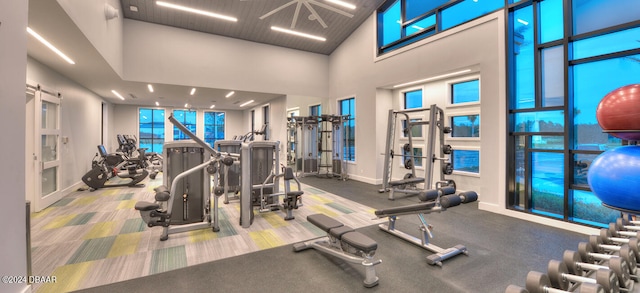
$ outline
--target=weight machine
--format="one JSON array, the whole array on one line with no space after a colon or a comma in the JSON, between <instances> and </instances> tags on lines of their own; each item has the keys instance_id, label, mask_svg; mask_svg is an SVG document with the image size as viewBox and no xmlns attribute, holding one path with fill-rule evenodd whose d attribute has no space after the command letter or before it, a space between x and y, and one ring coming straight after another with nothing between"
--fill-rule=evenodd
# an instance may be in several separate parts
<instances>
[{"instance_id":1,"label":"weight machine","mask_svg":"<svg viewBox=\"0 0 640 293\"><path fill-rule=\"evenodd\" d=\"M442 109L433 104L428 108L422 108L402 110L401 111L389 110L386 142L382 186L379 192L389 192L389 200L394 200L394 192L400 192L411 195L416 195L433 187L433 181L434 163L440 160L440 174L438 184L442 186L456 186L454 181L445 179L445 175L449 175L453 172L453 168L449 158L444 156L452 154L452 146L444 144L444 135L451 132L451 128L444 126L444 113ZM405 168L412 171L404 175L403 180L393 180L393 164L394 156L398 156L395 152L396 130L398 118L401 114L405 120L406 126L403 130L408 140L403 146L401 152ZM412 127L427 125L428 127L427 135L426 156L419 156L413 153L413 138ZM424 177L416 177L415 163L416 159L427 161L424 167ZM421 121L411 121L415 116L409 116L414 113L418 113L423 115ZM423 189L418 189L416 186L422 182L424 185Z\"/></svg>"},{"instance_id":2,"label":"weight machine","mask_svg":"<svg viewBox=\"0 0 640 293\"><path fill-rule=\"evenodd\" d=\"M222 195L224 188L216 185L213 189L215 195L211 197L210 176L214 176L213 183L220 182L218 175L227 173L228 167L233 165L235 160L234 155L218 152L192 133L172 116L168 119L193 140L169 142L164 145L164 156L166 160L163 171L165 176L163 185L155 189L155 202L139 201L134 208L140 212L141 217L148 227L161 226L163 230L160 241L167 240L170 234L208 228L215 232L219 231L218 206L218 196Z\"/></svg>"},{"instance_id":3,"label":"weight machine","mask_svg":"<svg viewBox=\"0 0 640 293\"><path fill-rule=\"evenodd\" d=\"M236 161L233 165L228 168L228 174L221 174L219 180L221 181L220 185L224 186L224 203L228 204L230 200L235 200L240 198L239 193L241 190L240 186L241 170L240 162ZM217 140L214 145L214 149L222 152L236 154L240 155L241 151L242 141L240 140ZM233 193L230 197L229 193Z\"/></svg>"},{"instance_id":4,"label":"weight machine","mask_svg":"<svg viewBox=\"0 0 640 293\"><path fill-rule=\"evenodd\" d=\"M346 170L346 161L343 155L344 140L343 129L349 129L343 124L347 121L348 115L323 115L319 116L294 116L290 118L289 128L288 149L288 154L296 157L288 159L295 164L295 170L300 173L303 178L306 175L326 175L329 177L337 177L345 181L347 177Z\"/></svg>"}]
</instances>

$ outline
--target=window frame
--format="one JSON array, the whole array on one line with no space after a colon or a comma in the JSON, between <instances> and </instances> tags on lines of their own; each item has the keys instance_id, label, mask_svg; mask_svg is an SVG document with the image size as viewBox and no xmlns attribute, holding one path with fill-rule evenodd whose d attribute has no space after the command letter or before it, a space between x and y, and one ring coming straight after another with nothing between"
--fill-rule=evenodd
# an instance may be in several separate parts
<instances>
[{"instance_id":1,"label":"window frame","mask_svg":"<svg viewBox=\"0 0 640 293\"><path fill-rule=\"evenodd\" d=\"M446 137L447 140L456 141L471 141L480 142L482 137L481 125L482 121L482 116L478 107L473 109L469 109L464 111L447 112L445 115L445 125L446 125L452 128L452 132L447 134ZM470 115L478 115L480 122L478 125L480 133L478 137L456 137L452 136L453 132L453 128L452 121L453 117L466 116Z\"/></svg>"},{"instance_id":2,"label":"window frame","mask_svg":"<svg viewBox=\"0 0 640 293\"><path fill-rule=\"evenodd\" d=\"M480 147L467 146L457 145L452 145L453 152L451 153L450 157L451 163L454 169L452 175L456 175L463 176L480 178L481 176L481 167L482 169L481 159L482 159ZM478 155L478 173L473 172L456 170L455 168L455 164L453 163L454 159L455 151L477 151Z\"/></svg>"},{"instance_id":3,"label":"window frame","mask_svg":"<svg viewBox=\"0 0 640 293\"><path fill-rule=\"evenodd\" d=\"M194 110L184 109L174 109L172 110L171 111L172 115L176 120L182 124L183 124L188 130L190 125L192 125L196 128L191 132L196 133L197 133L198 125L198 111ZM183 122L186 121L186 114L183 121L178 120L174 114L178 111L187 113L191 113L191 112L195 113L195 122L194 124ZM172 139L173 141L184 140L190 139L187 135L183 133L184 132L176 127L178 126L173 125L172 130ZM176 130L178 134L182 133L184 136L184 138L176 138Z\"/></svg>"},{"instance_id":4,"label":"window frame","mask_svg":"<svg viewBox=\"0 0 640 293\"><path fill-rule=\"evenodd\" d=\"M207 126L213 126L215 127L220 125L216 124L217 123L212 124L208 124L206 123L206 119L207 113L223 113L224 115L224 122L222 123L223 129L223 137L220 139L216 139L211 143L210 144L211 147L214 147L215 142L219 140L224 140L226 137L227 128L226 124L227 120L227 113L228 112L224 111L205 110L204 112L203 110L203 133L204 131L203 137L205 142L207 142L208 137L206 135L206 130Z\"/></svg>"},{"instance_id":5,"label":"window frame","mask_svg":"<svg viewBox=\"0 0 640 293\"><path fill-rule=\"evenodd\" d=\"M453 108L475 106L480 106L482 101L482 81L479 74L475 74L473 75L463 76L463 77L452 79L445 82L447 88L447 92L446 107L449 108ZM453 103L453 85L478 80L478 101L458 103Z\"/></svg>"},{"instance_id":6,"label":"window frame","mask_svg":"<svg viewBox=\"0 0 640 293\"><path fill-rule=\"evenodd\" d=\"M356 163L357 143L356 128L357 130L356 119L356 101L357 103L356 95L352 95L347 97L336 100L339 115L344 116L342 106L344 101L353 100L353 105L354 109L350 109L349 113L349 117L343 122L343 135L345 142L343 145L343 149L349 148L349 139L346 132L348 128L344 124L350 123L348 122L353 120L353 157L349 156L343 150L343 159L349 163Z\"/></svg>"},{"instance_id":7,"label":"window frame","mask_svg":"<svg viewBox=\"0 0 640 293\"><path fill-rule=\"evenodd\" d=\"M143 109L152 111L152 115L155 115L155 111L162 111L165 117L165 119L163 119L162 130L163 135L160 150L159 152L153 149L154 141L160 139L154 139L152 136L151 141L152 149L147 151L149 152L153 152L162 153L164 148L164 144L166 141L166 114L167 110L163 108L156 108L138 107L138 146L139 148L142 140L142 137L140 131L140 125L141 127L140 118L140 111ZM153 134L154 127L153 126L153 116L151 119L151 134Z\"/></svg>"}]
</instances>

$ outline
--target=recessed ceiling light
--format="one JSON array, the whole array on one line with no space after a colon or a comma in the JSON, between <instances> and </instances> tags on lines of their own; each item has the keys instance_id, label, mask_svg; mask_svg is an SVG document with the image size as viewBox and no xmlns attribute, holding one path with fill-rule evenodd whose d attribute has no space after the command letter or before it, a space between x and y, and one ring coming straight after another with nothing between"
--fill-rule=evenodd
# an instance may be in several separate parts
<instances>
[{"instance_id":1,"label":"recessed ceiling light","mask_svg":"<svg viewBox=\"0 0 640 293\"><path fill-rule=\"evenodd\" d=\"M196 88L192 88L191 93L190 91L190 95L194 95L195 91L196 93Z\"/></svg>"},{"instance_id":2,"label":"recessed ceiling light","mask_svg":"<svg viewBox=\"0 0 640 293\"><path fill-rule=\"evenodd\" d=\"M251 101L248 101L240 105L240 107L243 107L254 102L254 100L249 100Z\"/></svg>"},{"instance_id":3,"label":"recessed ceiling light","mask_svg":"<svg viewBox=\"0 0 640 293\"><path fill-rule=\"evenodd\" d=\"M161 1L156 1L157 5L165 7L183 11L202 15L229 21L237 22L237 18L216 13L193 8Z\"/></svg>"},{"instance_id":4,"label":"recessed ceiling light","mask_svg":"<svg viewBox=\"0 0 640 293\"><path fill-rule=\"evenodd\" d=\"M357 7L354 5L353 4L338 0L325 0L325 1L336 4L349 9L354 9Z\"/></svg>"},{"instance_id":5,"label":"recessed ceiling light","mask_svg":"<svg viewBox=\"0 0 640 293\"><path fill-rule=\"evenodd\" d=\"M159 102L156 101L155 104L157 106L159 106Z\"/></svg>"},{"instance_id":6,"label":"recessed ceiling light","mask_svg":"<svg viewBox=\"0 0 640 293\"><path fill-rule=\"evenodd\" d=\"M125 98L116 91L115 90L111 90L112 93L122 100L125 100Z\"/></svg>"},{"instance_id":7,"label":"recessed ceiling light","mask_svg":"<svg viewBox=\"0 0 640 293\"><path fill-rule=\"evenodd\" d=\"M235 92L233 91L229 92L225 97L228 98L232 96L232 94L233 96Z\"/></svg>"},{"instance_id":8,"label":"recessed ceiling light","mask_svg":"<svg viewBox=\"0 0 640 293\"><path fill-rule=\"evenodd\" d=\"M154 91L153 86L150 84L148 84L148 89L152 94Z\"/></svg>"},{"instance_id":9,"label":"recessed ceiling light","mask_svg":"<svg viewBox=\"0 0 640 293\"><path fill-rule=\"evenodd\" d=\"M75 62L54 46L41 36L30 28L28 26L27 28L27 32L34 37L39 41L66 61L71 64L75 64Z\"/></svg>"},{"instance_id":10,"label":"recessed ceiling light","mask_svg":"<svg viewBox=\"0 0 640 293\"><path fill-rule=\"evenodd\" d=\"M326 38L309 34L291 30L278 27L274 26L271 27L272 30L290 34L298 36L312 39L320 41L326 41Z\"/></svg>"},{"instance_id":11,"label":"recessed ceiling light","mask_svg":"<svg viewBox=\"0 0 640 293\"><path fill-rule=\"evenodd\" d=\"M184 107L187 108L188 108L189 104L187 103L185 103Z\"/></svg>"},{"instance_id":12,"label":"recessed ceiling light","mask_svg":"<svg viewBox=\"0 0 640 293\"><path fill-rule=\"evenodd\" d=\"M214 105L212 105L211 104L210 109L212 109L216 106Z\"/></svg>"},{"instance_id":13,"label":"recessed ceiling light","mask_svg":"<svg viewBox=\"0 0 640 293\"><path fill-rule=\"evenodd\" d=\"M130 11L134 12L138 12L138 7L134 5L130 5Z\"/></svg>"}]
</instances>

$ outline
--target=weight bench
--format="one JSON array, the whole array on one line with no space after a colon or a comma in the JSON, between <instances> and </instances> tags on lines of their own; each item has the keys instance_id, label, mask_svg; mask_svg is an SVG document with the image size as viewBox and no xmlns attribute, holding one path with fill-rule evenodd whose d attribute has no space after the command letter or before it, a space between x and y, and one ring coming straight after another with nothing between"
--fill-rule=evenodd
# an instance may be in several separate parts
<instances>
[{"instance_id":1,"label":"weight bench","mask_svg":"<svg viewBox=\"0 0 640 293\"><path fill-rule=\"evenodd\" d=\"M324 237L294 244L293 247L294 253L311 248L321 251L349 262L363 265L365 268L365 275L364 286L370 288L378 285L378 278L376 274L374 266L381 263L381 260L372 260L377 248L377 242L363 234L358 232L336 220L323 214L314 214L307 217L308 221L327 233Z\"/></svg>"},{"instance_id":2,"label":"weight bench","mask_svg":"<svg viewBox=\"0 0 640 293\"><path fill-rule=\"evenodd\" d=\"M468 255L468 251L464 245L457 245L453 247L445 249L429 243L429 238L433 237L431 230L431 226L427 224L423 214L445 211L447 208L454 207L463 203L473 202L477 200L477 194L472 191L461 193L457 195L453 193L449 194L445 194L448 190L440 189L435 192L437 196L434 200L433 196L425 197L420 196L422 203L374 211L378 218L388 217L388 224L380 224L379 228L386 232L419 246L430 251L435 253L426 257L428 264L442 266L442 262L457 255L462 254ZM404 215L407 214L417 214L421 222L420 228L421 234L420 239L401 231L395 229L395 224L398 215ZM425 194L435 194L428 190Z\"/></svg>"}]
</instances>

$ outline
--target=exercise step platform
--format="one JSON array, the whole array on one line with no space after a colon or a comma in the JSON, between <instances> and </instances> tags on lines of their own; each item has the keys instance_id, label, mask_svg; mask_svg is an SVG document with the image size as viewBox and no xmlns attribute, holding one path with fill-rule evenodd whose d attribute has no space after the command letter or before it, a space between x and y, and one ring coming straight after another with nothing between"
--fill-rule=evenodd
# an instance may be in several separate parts
<instances>
[{"instance_id":1,"label":"exercise step platform","mask_svg":"<svg viewBox=\"0 0 640 293\"><path fill-rule=\"evenodd\" d=\"M334 256L349 262L363 265L365 267L366 275L364 282L364 286L368 288L376 286L378 281L374 266L381 263L381 260L374 260L373 258L378 246L376 241L346 225L334 219L323 214L308 215L307 220L314 225L327 233L327 235L318 239L308 241L294 244L292 249L296 252L312 248Z\"/></svg>"}]
</instances>

